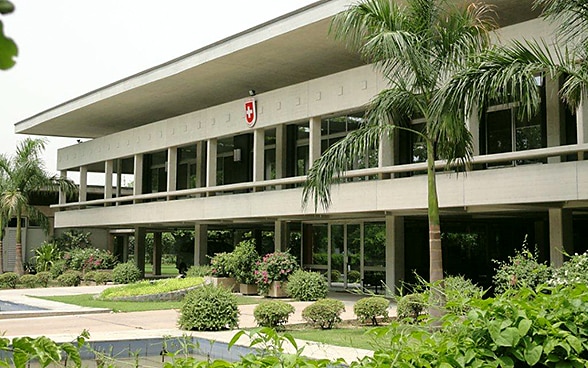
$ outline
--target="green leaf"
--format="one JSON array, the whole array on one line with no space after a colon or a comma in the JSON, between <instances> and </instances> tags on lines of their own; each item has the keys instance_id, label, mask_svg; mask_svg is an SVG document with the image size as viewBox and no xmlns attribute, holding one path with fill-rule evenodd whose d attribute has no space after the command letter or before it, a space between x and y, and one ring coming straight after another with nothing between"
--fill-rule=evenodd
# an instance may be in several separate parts
<instances>
[{"instance_id":1,"label":"green leaf","mask_svg":"<svg viewBox=\"0 0 588 368\"><path fill-rule=\"evenodd\" d=\"M514 366L514 362L510 357L506 356L502 357L499 357L498 359L500 363L500 366L504 368L513 368Z\"/></svg>"},{"instance_id":2,"label":"green leaf","mask_svg":"<svg viewBox=\"0 0 588 368\"><path fill-rule=\"evenodd\" d=\"M543 349L542 346L533 346L535 347L530 347L526 348L524 352L524 356L525 360L529 366L532 366L538 363L541 357Z\"/></svg>"},{"instance_id":3,"label":"green leaf","mask_svg":"<svg viewBox=\"0 0 588 368\"><path fill-rule=\"evenodd\" d=\"M495 343L499 346L509 347L513 347L517 345L520 339L519 329L512 327L508 327L502 331L497 335L492 336Z\"/></svg>"},{"instance_id":4,"label":"green leaf","mask_svg":"<svg viewBox=\"0 0 588 368\"><path fill-rule=\"evenodd\" d=\"M518 328L520 336L525 336L528 332L530 328L532 325L532 321L528 319L524 319L519 322Z\"/></svg>"},{"instance_id":5,"label":"green leaf","mask_svg":"<svg viewBox=\"0 0 588 368\"><path fill-rule=\"evenodd\" d=\"M0 70L6 70L12 67L16 62L14 59L18 54L18 49L16 44L13 40L9 38L4 35L3 24L0 20Z\"/></svg>"}]
</instances>

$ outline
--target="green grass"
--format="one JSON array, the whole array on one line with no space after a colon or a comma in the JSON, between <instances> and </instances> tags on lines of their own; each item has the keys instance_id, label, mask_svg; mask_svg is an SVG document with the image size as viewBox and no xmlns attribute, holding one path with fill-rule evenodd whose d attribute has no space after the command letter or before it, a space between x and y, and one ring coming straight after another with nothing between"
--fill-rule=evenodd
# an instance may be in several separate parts
<instances>
[{"instance_id":1,"label":"green grass","mask_svg":"<svg viewBox=\"0 0 588 368\"><path fill-rule=\"evenodd\" d=\"M288 333L295 337L293 338L319 342L332 345L365 349L374 350L377 343L375 336L365 334L372 328L366 327L337 328L329 330L311 329L293 329L291 330L286 327Z\"/></svg>"},{"instance_id":2,"label":"green grass","mask_svg":"<svg viewBox=\"0 0 588 368\"><path fill-rule=\"evenodd\" d=\"M176 276L179 274L175 264L162 264L161 267L161 273L162 275L171 276ZM145 267L145 271L148 275L153 273L153 265L151 264L146 264Z\"/></svg>"},{"instance_id":3,"label":"green grass","mask_svg":"<svg viewBox=\"0 0 588 368\"><path fill-rule=\"evenodd\" d=\"M104 300L100 300L94 299L94 294L84 294L80 295L57 296L41 297L37 297L37 298L70 304L86 307L99 308L106 308L116 312L126 312L149 311L158 310L177 309L181 309L181 301L140 302L132 302ZM262 301L262 298L237 295L237 302L239 305L252 304L256 304Z\"/></svg>"},{"instance_id":4,"label":"green grass","mask_svg":"<svg viewBox=\"0 0 588 368\"><path fill-rule=\"evenodd\" d=\"M186 289L200 285L204 282L203 278L196 277L194 278L190 278L176 279L176 278L153 281L146 280L131 284L115 286L105 289L100 295L100 299L110 299L124 297L159 294L171 292Z\"/></svg>"}]
</instances>

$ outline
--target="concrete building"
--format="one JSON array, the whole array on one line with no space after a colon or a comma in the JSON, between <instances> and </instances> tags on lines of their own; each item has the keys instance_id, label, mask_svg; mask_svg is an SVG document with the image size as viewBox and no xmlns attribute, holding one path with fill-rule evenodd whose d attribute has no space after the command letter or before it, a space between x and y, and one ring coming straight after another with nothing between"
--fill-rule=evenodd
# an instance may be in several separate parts
<instances>
[{"instance_id":1,"label":"concrete building","mask_svg":"<svg viewBox=\"0 0 588 368\"><path fill-rule=\"evenodd\" d=\"M144 266L144 234L181 229L194 231L194 263L205 263L207 255L224 248L217 233L230 231L234 240L247 231L258 237L260 250L290 249L306 268L341 273L329 272L330 282L345 286L347 274L355 270L366 280L384 279L390 287L411 276L413 270L428 275L427 190L419 142L402 133L393 142L382 142L378 152L366 153L347 181L333 190L333 205L327 210L301 207L301 184L310 165L325 149L359 125L366 103L386 85L379 74L327 34L332 16L343 10L349 1L318 1L309 6L64 103L16 124L17 133L92 139L58 151L58 169L64 174L80 172L80 199L69 203L62 197L54 207L56 228L97 227L110 231L113 251L124 254L128 229L136 236L135 259ZM583 251L588 219L588 161L582 160L588 147L588 106L584 105L576 112L570 112L556 99L559 81L537 78L545 92L541 114L530 121L518 121L514 106L491 106L483 120L468 122L476 143L472 168L466 175L438 172L438 186L441 208L445 271L465 275L488 286L494 267L491 259L504 259L527 238L531 246L536 244L542 258L558 265L564 260L561 250ZM552 37L551 28L531 12L530 1L496 0L502 40L525 37ZM86 186L89 172L104 175L104 198L88 201ZM133 182L133 195L123 195L123 181ZM256 120L250 119L255 108Z\"/></svg>"}]
</instances>

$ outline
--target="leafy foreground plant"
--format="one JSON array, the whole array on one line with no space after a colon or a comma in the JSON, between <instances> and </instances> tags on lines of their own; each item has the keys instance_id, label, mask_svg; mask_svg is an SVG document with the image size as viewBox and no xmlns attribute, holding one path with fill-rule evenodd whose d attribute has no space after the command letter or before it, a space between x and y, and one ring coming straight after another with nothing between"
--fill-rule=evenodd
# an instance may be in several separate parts
<instances>
[{"instance_id":1,"label":"leafy foreground plant","mask_svg":"<svg viewBox=\"0 0 588 368\"><path fill-rule=\"evenodd\" d=\"M441 319L439 328L434 329L429 325L412 326L395 323L390 327L371 330L380 339L389 338L390 346L379 350L373 355L351 365L357 367L403 366L410 367L510 367L540 366L545 367L587 367L588 360L588 287L582 283L571 286L555 288L544 287L537 290L522 288L486 300L478 299L470 301L471 309L465 317L450 312Z\"/></svg>"}]
</instances>

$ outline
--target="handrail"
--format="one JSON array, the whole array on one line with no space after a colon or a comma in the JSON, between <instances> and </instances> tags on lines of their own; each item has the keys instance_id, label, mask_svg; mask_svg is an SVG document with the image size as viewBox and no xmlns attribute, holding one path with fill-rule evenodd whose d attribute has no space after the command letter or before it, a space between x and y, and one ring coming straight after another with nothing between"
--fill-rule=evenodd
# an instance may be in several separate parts
<instances>
[{"instance_id":1,"label":"handrail","mask_svg":"<svg viewBox=\"0 0 588 368\"><path fill-rule=\"evenodd\" d=\"M284 178L222 185L154 193L125 196L121 197L51 205L50 208L65 209L63 208L102 205L112 203L118 203L173 197L188 196L220 192L244 190L262 187L292 185L304 183L306 176L298 176ZM469 167L476 164L487 164L519 160L544 158L579 153L588 151L588 143L552 147L523 151L509 152L477 156L473 157L469 163ZM341 175L342 178L349 178L387 174L393 174L416 171L427 170L426 162L409 164L387 166L383 167L351 170ZM444 169L448 163L444 160L439 160L435 162L435 169Z\"/></svg>"}]
</instances>

